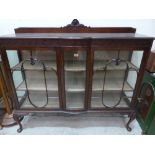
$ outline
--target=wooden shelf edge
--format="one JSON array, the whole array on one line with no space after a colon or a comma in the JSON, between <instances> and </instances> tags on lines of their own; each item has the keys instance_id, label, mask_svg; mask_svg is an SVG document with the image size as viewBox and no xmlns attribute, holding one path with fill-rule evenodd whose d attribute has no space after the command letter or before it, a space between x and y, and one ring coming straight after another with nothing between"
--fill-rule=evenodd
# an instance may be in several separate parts
<instances>
[{"instance_id":1,"label":"wooden shelf edge","mask_svg":"<svg viewBox=\"0 0 155 155\"><path fill-rule=\"evenodd\" d=\"M78 68L78 64L77 67L72 66L70 67L65 66L64 70L70 72L86 71L86 67L85 65L81 67L81 65L79 65L79 70ZM53 63L49 60L46 61L44 61L46 68L47 71L52 71L52 69L55 69L56 71L56 66L51 64L56 64L56 63L54 60ZM26 61L22 61L11 68L12 71L21 71L21 64ZM40 68L34 68L36 69L26 66L26 63L25 65L25 70L30 71L40 71L44 70ZM132 70L137 70L137 71L139 70L138 67L137 67L132 63L128 61L127 62L131 70L134 69ZM99 66L101 67L94 66L94 71L104 71L105 69L104 70L104 65ZM126 69L122 68L122 66L119 68L113 68L111 67L107 69L110 70L112 71L115 70L124 70ZM104 61L107 62L107 60Z\"/></svg>"}]
</instances>

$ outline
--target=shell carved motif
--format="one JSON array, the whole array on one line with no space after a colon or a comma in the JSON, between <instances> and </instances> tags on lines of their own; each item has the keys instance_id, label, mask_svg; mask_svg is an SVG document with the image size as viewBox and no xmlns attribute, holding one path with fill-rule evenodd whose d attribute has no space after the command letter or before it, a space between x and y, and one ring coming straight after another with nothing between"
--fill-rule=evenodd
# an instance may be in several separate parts
<instances>
[{"instance_id":1,"label":"shell carved motif","mask_svg":"<svg viewBox=\"0 0 155 155\"><path fill-rule=\"evenodd\" d=\"M69 28L73 29L82 28L86 28L88 27L80 23L79 22L77 19L72 19L74 20L70 23L72 24L68 24L67 26L64 26L64 28Z\"/></svg>"}]
</instances>

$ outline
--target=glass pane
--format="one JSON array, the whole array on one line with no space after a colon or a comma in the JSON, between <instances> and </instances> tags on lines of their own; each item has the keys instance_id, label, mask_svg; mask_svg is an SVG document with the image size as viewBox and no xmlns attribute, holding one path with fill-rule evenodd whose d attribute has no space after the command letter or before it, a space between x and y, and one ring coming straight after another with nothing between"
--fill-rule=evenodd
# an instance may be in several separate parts
<instances>
[{"instance_id":1,"label":"glass pane","mask_svg":"<svg viewBox=\"0 0 155 155\"><path fill-rule=\"evenodd\" d=\"M127 97L126 99L124 94L124 98L120 99L121 92L110 92L108 91L104 92L103 99L102 96L102 92L100 91L95 91L97 92L93 92L92 99L91 104L92 102L92 107L96 108L97 107L116 107L114 106L121 107L128 107L128 100Z\"/></svg>"},{"instance_id":2,"label":"glass pane","mask_svg":"<svg viewBox=\"0 0 155 155\"><path fill-rule=\"evenodd\" d=\"M94 54L94 70L92 88L92 92L91 107L111 107L109 108L118 107L128 107L132 98L134 88L137 77L137 72L138 68L133 64L130 61L131 56L131 52L129 51L95 51ZM134 74L134 81L133 79L131 84L131 81L130 83L128 78L129 74Z\"/></svg>"},{"instance_id":3,"label":"glass pane","mask_svg":"<svg viewBox=\"0 0 155 155\"><path fill-rule=\"evenodd\" d=\"M56 65L56 52L54 51L40 50L35 50L31 52L26 50L22 50L21 53L22 61L18 63L14 66L12 67L13 73L13 75L16 75L16 73L20 72L22 76L22 80L21 81L16 87L18 99L21 106L21 108L59 108L59 107L58 84L56 70L57 70ZM14 80L16 80L16 76L14 76ZM33 58L33 61L31 61L31 58Z\"/></svg>"},{"instance_id":4,"label":"glass pane","mask_svg":"<svg viewBox=\"0 0 155 155\"><path fill-rule=\"evenodd\" d=\"M64 53L64 57L65 65L64 63L65 77L65 81L66 99L66 105L67 109L83 109L84 107L85 88L86 67L86 52L80 51L73 52L69 52L65 51Z\"/></svg>"}]
</instances>

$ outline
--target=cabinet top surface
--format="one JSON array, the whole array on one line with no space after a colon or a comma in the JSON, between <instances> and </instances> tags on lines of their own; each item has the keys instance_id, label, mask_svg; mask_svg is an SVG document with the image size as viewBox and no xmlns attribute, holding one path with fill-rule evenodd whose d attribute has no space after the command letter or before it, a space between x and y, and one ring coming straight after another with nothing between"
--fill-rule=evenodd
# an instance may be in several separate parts
<instances>
[{"instance_id":1,"label":"cabinet top surface","mask_svg":"<svg viewBox=\"0 0 155 155\"><path fill-rule=\"evenodd\" d=\"M19 33L15 34L12 34L8 35L0 36L0 39L155 39L154 37L147 36L139 34L131 33Z\"/></svg>"}]
</instances>

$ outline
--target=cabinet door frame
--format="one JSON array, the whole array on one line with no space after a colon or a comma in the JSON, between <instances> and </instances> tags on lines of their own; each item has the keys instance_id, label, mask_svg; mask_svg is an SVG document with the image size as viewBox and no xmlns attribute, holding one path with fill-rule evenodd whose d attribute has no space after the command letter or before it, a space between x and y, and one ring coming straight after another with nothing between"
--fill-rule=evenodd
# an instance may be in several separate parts
<instances>
[{"instance_id":1,"label":"cabinet door frame","mask_svg":"<svg viewBox=\"0 0 155 155\"><path fill-rule=\"evenodd\" d=\"M90 67L89 56L90 52L88 47L58 47L56 48L57 58L58 80L59 81L58 83L60 99L60 109L66 111L87 111L88 109L89 89L89 80L91 84L91 79L89 77ZM66 98L65 81L65 70L64 66L65 60L64 53L67 52L74 52L76 50L84 50L85 53L86 51L85 67L86 71L85 72L85 80L84 89L85 87L84 96L84 106L83 108L71 109L67 109L66 106Z\"/></svg>"}]
</instances>

